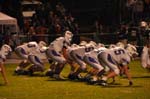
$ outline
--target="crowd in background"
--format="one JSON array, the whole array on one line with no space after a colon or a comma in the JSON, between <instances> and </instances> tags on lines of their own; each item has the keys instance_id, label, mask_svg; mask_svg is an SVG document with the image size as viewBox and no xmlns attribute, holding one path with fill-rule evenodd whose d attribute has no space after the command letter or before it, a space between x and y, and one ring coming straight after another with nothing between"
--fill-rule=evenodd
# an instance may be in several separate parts
<instances>
[{"instance_id":1,"label":"crowd in background","mask_svg":"<svg viewBox=\"0 0 150 99\"><path fill-rule=\"evenodd\" d=\"M35 12L31 18L30 21L27 19L23 19L22 12L23 6L21 6L21 1L23 0L13 0L13 2L10 0L6 0L10 2L8 3L9 7L8 9L4 9L7 5L7 3L4 3L0 9L1 10L14 17L16 16L21 31L20 35L21 34L28 36L27 41L41 41L41 40L45 41L45 34L50 35L55 35L60 34L58 35L63 35L64 31L69 30L75 35L80 33L80 25L77 20L68 9L66 9L64 5L60 1L56 0L41 0L42 4L40 4L35 8ZM132 41L136 40L139 46L143 44L140 44L143 36L149 39L149 30L145 27L149 27L150 21L150 12L149 14L150 8L150 1L148 0L126 0L128 1L126 5L126 7L122 8L123 12L120 12L122 16L123 16L121 21L123 22L127 21L123 19L130 19L131 22L121 23L117 26L113 26L109 27L105 25L101 19L93 20L94 25L93 26L92 31L97 33L95 37L99 37L101 34L108 33L112 33L112 29L116 31L113 31L116 33L119 39L123 39L128 37L131 36ZM9 39L13 37L8 33L2 33L4 34L3 38L1 34L0 38L6 42L3 42L9 44ZM146 21L147 22L147 26L143 27L139 26L142 20ZM135 3L134 1L139 1ZM128 15L123 15L126 13ZM89 27L85 28L88 29L88 28ZM127 11L128 13L125 12Z\"/></svg>"},{"instance_id":2,"label":"crowd in background","mask_svg":"<svg viewBox=\"0 0 150 99\"><path fill-rule=\"evenodd\" d=\"M69 30L73 32L74 34L78 34L79 30L78 24L75 19L70 12L67 11L61 2L58 2L53 9L50 2L46 2L45 4L39 5L38 6L35 10L35 12L32 17L30 22L27 20L25 20L25 22L24 33L28 33L28 35L43 34L53 34L51 35L59 34L63 34L64 31ZM44 40L44 38L37 38L40 40Z\"/></svg>"}]
</instances>

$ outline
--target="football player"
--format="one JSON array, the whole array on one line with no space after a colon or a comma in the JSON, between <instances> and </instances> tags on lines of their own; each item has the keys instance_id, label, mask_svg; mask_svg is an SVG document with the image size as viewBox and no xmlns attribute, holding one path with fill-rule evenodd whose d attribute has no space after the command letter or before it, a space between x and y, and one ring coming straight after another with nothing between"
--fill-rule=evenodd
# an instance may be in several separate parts
<instances>
[{"instance_id":1,"label":"football player","mask_svg":"<svg viewBox=\"0 0 150 99\"><path fill-rule=\"evenodd\" d=\"M94 50L94 48L98 45L94 42L92 41L88 43L89 44L83 45L81 46L81 43L80 46L80 47L77 48L72 50L71 53L71 55L73 59L79 66L79 67L75 72L70 75L69 74L69 78L73 80L74 79L79 79L80 81L80 75L78 75L82 72L88 71L87 70L86 63L84 61L84 56L86 52L90 52L90 51Z\"/></svg>"},{"instance_id":2,"label":"football player","mask_svg":"<svg viewBox=\"0 0 150 99\"><path fill-rule=\"evenodd\" d=\"M68 47L66 53L67 51L66 57L65 57L67 60L67 62L70 66L70 72L68 76L68 79L70 75L72 75L75 70L79 67L77 63L76 63L71 55L72 50L80 48L78 47L80 46L76 44L72 44L71 47Z\"/></svg>"},{"instance_id":3,"label":"football player","mask_svg":"<svg viewBox=\"0 0 150 99\"><path fill-rule=\"evenodd\" d=\"M30 63L28 59L28 56L33 52L34 54L35 50L37 50L43 46L45 46L45 43L43 41L39 42L39 44L36 42L32 41L32 42L25 43L21 45L16 47L15 51L18 56L22 59L23 59L16 68L15 70L15 74L19 74L18 75L22 74L26 74L27 73L24 69L28 66L30 65Z\"/></svg>"},{"instance_id":4,"label":"football player","mask_svg":"<svg viewBox=\"0 0 150 99\"><path fill-rule=\"evenodd\" d=\"M67 47L71 45L71 41L73 36L72 32L68 31L65 31L64 37L59 37L54 40L49 46L46 52L47 57L51 59L54 63L52 65L54 66L51 66L55 69L54 72L51 68L50 66L50 68L47 72L46 74L50 74L51 77L51 75L56 79L61 80L62 78L61 79L60 74L64 66L67 62L66 57L65 59L66 55L66 49L69 48Z\"/></svg>"},{"instance_id":5,"label":"football player","mask_svg":"<svg viewBox=\"0 0 150 99\"><path fill-rule=\"evenodd\" d=\"M128 48L127 49L130 49L130 50L125 50L125 49L120 47L117 47L109 50L105 50L99 53L98 57L100 62L100 63L104 64L110 68L111 69L111 73L110 71L106 76L102 77L101 83L103 86L107 85L107 82L106 82L108 78L112 78L118 75L120 72L119 66L122 66L120 67L124 69L123 70L127 77L129 81L129 85L132 85L133 83L131 77L131 76L128 69L128 65L131 60L132 55L133 56L135 56L135 53L137 56L137 51L136 53L134 49L131 48ZM132 46L127 46L130 47ZM131 52L131 49L133 49L132 50Z\"/></svg>"},{"instance_id":6,"label":"football player","mask_svg":"<svg viewBox=\"0 0 150 99\"><path fill-rule=\"evenodd\" d=\"M103 46L99 47L89 52L85 53L84 57L84 61L93 68L84 78L85 80L92 84L93 84L97 81L92 80L91 77L92 76L96 76L101 77L105 72L105 67L101 65L98 59L98 57L97 57L99 52L108 49L104 47L105 46L101 47Z\"/></svg>"},{"instance_id":7,"label":"football player","mask_svg":"<svg viewBox=\"0 0 150 99\"><path fill-rule=\"evenodd\" d=\"M6 59L6 56L9 55L10 52L12 52L12 50L10 46L6 44L5 44L1 47L0 54L0 71L4 80L4 83L7 84L8 84L8 82L5 71L4 63Z\"/></svg>"},{"instance_id":8,"label":"football player","mask_svg":"<svg viewBox=\"0 0 150 99\"><path fill-rule=\"evenodd\" d=\"M31 53L28 55L28 60L32 65L29 67L27 73L28 71L28 74L32 76L34 72L38 72L41 71L39 72L44 72L45 69L44 62L42 61L47 60L46 54L45 53L47 49L47 47L45 46L42 47L40 47L36 49Z\"/></svg>"}]
</instances>

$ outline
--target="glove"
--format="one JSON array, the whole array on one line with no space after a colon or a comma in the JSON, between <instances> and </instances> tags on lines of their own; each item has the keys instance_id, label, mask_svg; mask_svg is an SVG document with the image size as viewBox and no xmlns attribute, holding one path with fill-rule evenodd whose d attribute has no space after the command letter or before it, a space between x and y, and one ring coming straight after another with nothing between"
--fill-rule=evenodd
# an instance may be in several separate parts
<instances>
[{"instance_id":1,"label":"glove","mask_svg":"<svg viewBox=\"0 0 150 99\"><path fill-rule=\"evenodd\" d=\"M133 82L131 81L129 81L129 86L132 86L133 84Z\"/></svg>"}]
</instances>

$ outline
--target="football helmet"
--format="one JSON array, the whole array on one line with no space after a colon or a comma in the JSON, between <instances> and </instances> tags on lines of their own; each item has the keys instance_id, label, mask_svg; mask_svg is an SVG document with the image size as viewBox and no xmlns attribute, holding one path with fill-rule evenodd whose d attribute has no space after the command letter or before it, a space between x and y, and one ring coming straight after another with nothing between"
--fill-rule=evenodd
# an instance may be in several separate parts
<instances>
[{"instance_id":1,"label":"football helmet","mask_svg":"<svg viewBox=\"0 0 150 99\"><path fill-rule=\"evenodd\" d=\"M46 42L42 41L41 41L38 43L39 47L46 47L47 46Z\"/></svg>"},{"instance_id":2,"label":"football helmet","mask_svg":"<svg viewBox=\"0 0 150 99\"><path fill-rule=\"evenodd\" d=\"M82 46L84 46L88 43L85 41L81 41L79 45Z\"/></svg>"},{"instance_id":3,"label":"football helmet","mask_svg":"<svg viewBox=\"0 0 150 99\"><path fill-rule=\"evenodd\" d=\"M5 44L1 47L1 52L5 55L11 54L9 53L12 52L12 49L9 45Z\"/></svg>"},{"instance_id":4,"label":"football helmet","mask_svg":"<svg viewBox=\"0 0 150 99\"><path fill-rule=\"evenodd\" d=\"M64 37L67 42L71 42L73 35L71 31L66 31Z\"/></svg>"}]
</instances>

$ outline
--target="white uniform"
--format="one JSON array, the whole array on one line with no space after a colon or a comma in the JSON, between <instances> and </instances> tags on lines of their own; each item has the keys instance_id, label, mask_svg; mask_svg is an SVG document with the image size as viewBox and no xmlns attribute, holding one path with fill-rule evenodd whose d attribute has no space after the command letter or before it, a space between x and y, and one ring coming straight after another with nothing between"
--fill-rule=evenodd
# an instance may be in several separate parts
<instances>
[{"instance_id":1,"label":"white uniform","mask_svg":"<svg viewBox=\"0 0 150 99\"><path fill-rule=\"evenodd\" d=\"M23 69L27 67L30 63L33 64L35 64L29 67L35 70L32 70L32 72L35 71L42 71L44 70L44 66L42 60L40 59L46 58L46 57L45 53L41 53L40 50L41 45L40 47L37 42L29 42L22 45L18 46L17 46L15 50L17 55L23 59L25 59L19 64L20 65L16 68L15 73L20 74L25 74L21 71L23 71Z\"/></svg>"},{"instance_id":2,"label":"white uniform","mask_svg":"<svg viewBox=\"0 0 150 99\"><path fill-rule=\"evenodd\" d=\"M150 55L149 51L150 53L150 48L149 48L145 46L144 47L142 51L141 58L141 64L143 68L145 68L149 65L150 67Z\"/></svg>"},{"instance_id":3,"label":"white uniform","mask_svg":"<svg viewBox=\"0 0 150 99\"><path fill-rule=\"evenodd\" d=\"M46 53L47 53L48 58L52 59L54 61L60 63L64 63L62 64L66 63L66 59L64 57L61 53L62 53L62 49L64 48L68 48L66 47L70 46L70 42L66 42L66 39L63 37L57 37L59 38L55 38L57 39L55 40L50 44L48 49Z\"/></svg>"},{"instance_id":4,"label":"white uniform","mask_svg":"<svg viewBox=\"0 0 150 99\"><path fill-rule=\"evenodd\" d=\"M28 55L33 52L36 51L34 50L38 48L38 44L35 42L29 42L27 43L26 43L22 45L16 47L15 51L18 56L24 59L28 59Z\"/></svg>"},{"instance_id":5,"label":"white uniform","mask_svg":"<svg viewBox=\"0 0 150 99\"><path fill-rule=\"evenodd\" d=\"M73 61L74 60L71 54L72 51L76 49L78 49L79 46L77 45L69 47L68 47L66 51L67 53L68 60Z\"/></svg>"},{"instance_id":6,"label":"white uniform","mask_svg":"<svg viewBox=\"0 0 150 99\"><path fill-rule=\"evenodd\" d=\"M99 54L98 56L100 63L104 65L105 64L107 66L117 74L119 74L119 70L118 66L123 66L127 65L130 61L130 57L128 53L125 49L118 47L116 48L105 50L100 53Z\"/></svg>"},{"instance_id":7,"label":"white uniform","mask_svg":"<svg viewBox=\"0 0 150 99\"><path fill-rule=\"evenodd\" d=\"M10 46L5 44L1 47L0 54L0 62L4 62L5 59L6 61L6 55L8 55L12 50Z\"/></svg>"},{"instance_id":8,"label":"white uniform","mask_svg":"<svg viewBox=\"0 0 150 99\"><path fill-rule=\"evenodd\" d=\"M101 47L101 48L95 49L89 52L85 53L84 57L84 61L91 66L99 71L99 72L105 68L100 64L100 63L97 56L98 56L99 51L107 49L103 47Z\"/></svg>"},{"instance_id":9,"label":"white uniform","mask_svg":"<svg viewBox=\"0 0 150 99\"><path fill-rule=\"evenodd\" d=\"M43 60L47 59L45 51L46 51L46 47L44 47L44 49L37 47L37 49L36 49L31 53L29 54L28 59L30 63L35 64L31 66L33 67L29 67L33 69L32 71L44 71L45 67L44 69L44 64L42 60Z\"/></svg>"},{"instance_id":10,"label":"white uniform","mask_svg":"<svg viewBox=\"0 0 150 99\"><path fill-rule=\"evenodd\" d=\"M87 44L86 46L81 46L76 49L72 50L71 55L73 57L74 61L78 63L83 70L87 69L86 68L86 64L83 59L86 52L90 52L90 51L94 50L94 47L90 45Z\"/></svg>"}]
</instances>

